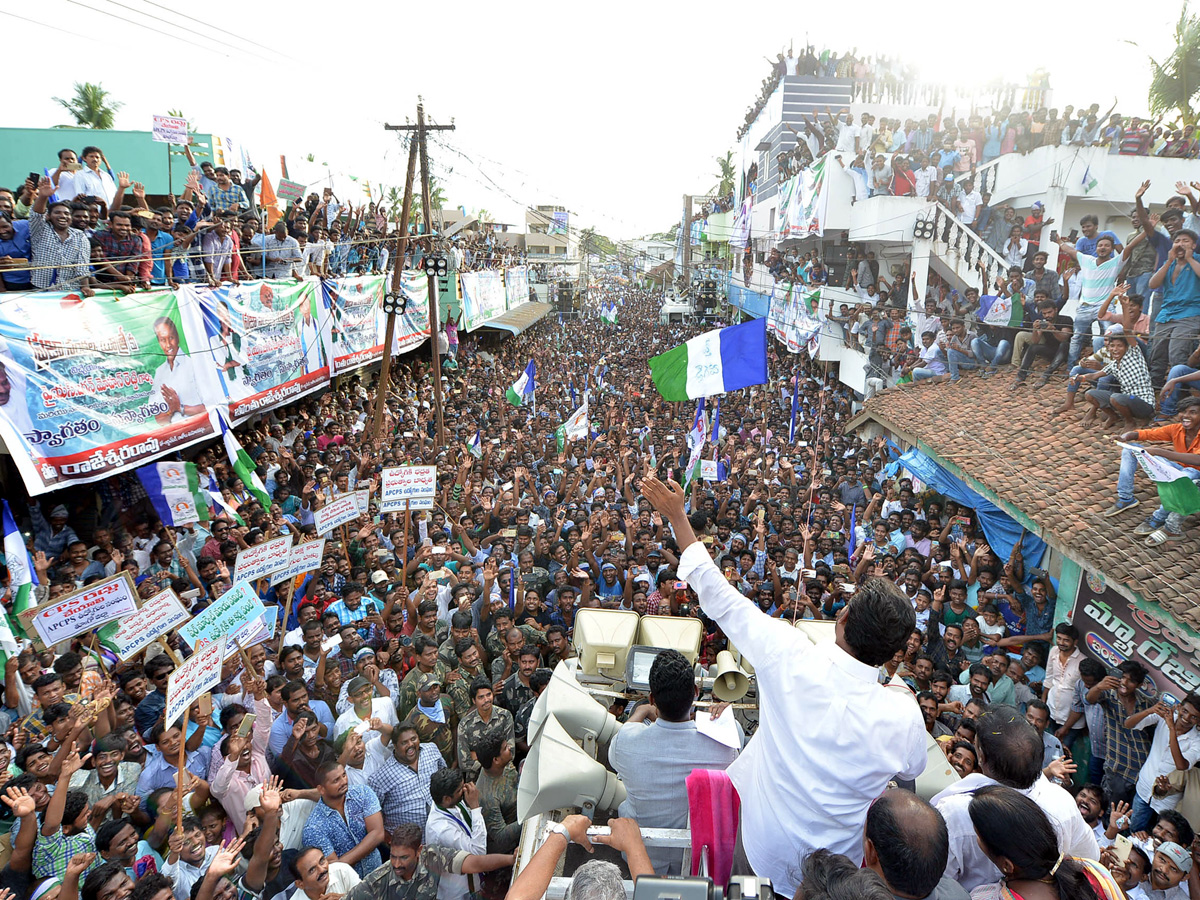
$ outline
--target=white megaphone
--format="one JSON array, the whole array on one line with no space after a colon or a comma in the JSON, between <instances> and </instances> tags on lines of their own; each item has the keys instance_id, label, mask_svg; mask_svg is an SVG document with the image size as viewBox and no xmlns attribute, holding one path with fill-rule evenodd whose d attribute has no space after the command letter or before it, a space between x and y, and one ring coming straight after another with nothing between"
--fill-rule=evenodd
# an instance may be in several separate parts
<instances>
[{"instance_id":1,"label":"white megaphone","mask_svg":"<svg viewBox=\"0 0 1200 900\"><path fill-rule=\"evenodd\" d=\"M717 654L717 670L712 689L713 696L718 700L728 702L735 702L741 699L749 690L750 682L745 672L741 669L733 655L728 651L722 651Z\"/></svg>"},{"instance_id":2,"label":"white megaphone","mask_svg":"<svg viewBox=\"0 0 1200 900\"><path fill-rule=\"evenodd\" d=\"M554 670L549 683L536 702L530 716L528 734L533 735L547 718L554 717L570 737L583 742L585 751L594 758L597 746L607 744L621 728L616 718L575 679L576 659L561 660Z\"/></svg>"},{"instance_id":3,"label":"white megaphone","mask_svg":"<svg viewBox=\"0 0 1200 900\"><path fill-rule=\"evenodd\" d=\"M585 608L577 612L574 623L572 642L579 658L579 673L588 676L601 676L614 680L620 680L624 677L627 656L637 634L640 616L634 611Z\"/></svg>"},{"instance_id":4,"label":"white megaphone","mask_svg":"<svg viewBox=\"0 0 1200 900\"><path fill-rule=\"evenodd\" d=\"M961 780L957 772L950 764L945 754L936 740L926 731L927 761L924 771L915 779L914 788L916 794L928 802L944 789Z\"/></svg>"},{"instance_id":5,"label":"white megaphone","mask_svg":"<svg viewBox=\"0 0 1200 900\"><path fill-rule=\"evenodd\" d=\"M517 819L524 822L531 816L566 807L580 807L585 815L592 816L597 809L615 809L626 797L626 790L618 777L584 752L571 738L554 716L548 716L540 725L537 732L529 731L530 751L524 763L518 784L517 805Z\"/></svg>"}]
</instances>

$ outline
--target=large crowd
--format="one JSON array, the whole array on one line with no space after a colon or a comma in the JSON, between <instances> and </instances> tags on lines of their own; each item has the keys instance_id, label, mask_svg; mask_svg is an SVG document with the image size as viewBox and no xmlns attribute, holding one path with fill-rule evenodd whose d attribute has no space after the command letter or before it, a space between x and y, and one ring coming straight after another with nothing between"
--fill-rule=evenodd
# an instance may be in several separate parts
<instances>
[{"instance_id":1,"label":"large crowd","mask_svg":"<svg viewBox=\"0 0 1200 900\"><path fill-rule=\"evenodd\" d=\"M760 717L738 721L741 751L696 733L692 665L673 651L660 654L650 673L650 702L614 704L623 724L608 753L628 792L608 840L635 874L679 872L678 862L642 847L637 827L686 827L686 778L693 768L728 769L743 803L732 871L770 876L779 894L819 897L1183 897L1193 868L1189 768L1200 756L1200 699L1166 708L1139 693L1145 671L1126 662L1118 678L1083 655L1073 627L1054 624L1055 582L1013 549L999 553L987 542L976 514L904 476L886 442L845 433L854 397L806 356L769 349L769 383L725 395L697 421L692 404L666 402L652 383L646 359L698 334L699 325L661 326L657 301L614 277L594 287L587 314L565 325L548 318L511 340L464 337L441 372L421 352L398 360L386 398L366 373L275 411L236 432L271 502L261 503L219 444L186 453L225 498L207 523L166 527L132 473L36 499L7 498L25 534L39 604L124 571L146 599L170 586L195 615L229 591L239 552L283 535L316 539L315 514L341 495L370 484L370 508L326 543L320 568L255 590L277 617L271 637L229 657L216 688L192 703L185 725L164 722L169 678L191 651L177 634L120 663L80 641L7 657L2 698L8 779L0 790L8 821L0 883L16 896L63 900L278 898L540 897L567 842L587 843L587 818L570 816L510 885L517 839L516 790L533 706L571 646L576 611L590 606L700 619L704 629L698 662L709 666L732 641L757 670ZM427 513L379 513L379 472L401 462L437 465L437 504ZM928 734L963 780L927 802L905 788L924 766ZM577 896L616 899L618 870L600 860L579 868ZM804 652L791 625L798 619L836 620L839 640ZM719 464L715 482L688 476L689 430ZM561 442L558 430L586 394L591 405L586 438ZM534 362L534 403L511 404L504 389ZM434 378L442 382L445 440L439 443ZM369 414L384 400L383 435L375 440ZM618 306L617 323L596 313Z\"/></svg>"}]
</instances>

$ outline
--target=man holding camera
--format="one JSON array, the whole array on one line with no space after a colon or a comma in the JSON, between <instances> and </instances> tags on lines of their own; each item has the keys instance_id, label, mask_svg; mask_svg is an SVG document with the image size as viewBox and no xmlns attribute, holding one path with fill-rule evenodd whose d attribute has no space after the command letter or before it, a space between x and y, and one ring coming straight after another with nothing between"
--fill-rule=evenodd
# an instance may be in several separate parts
<instances>
[{"instance_id":1,"label":"man holding camera","mask_svg":"<svg viewBox=\"0 0 1200 900\"><path fill-rule=\"evenodd\" d=\"M892 778L915 779L926 766L926 736L920 709L910 698L880 685L878 668L902 649L916 622L911 603L893 586L879 579L868 580L837 617L835 642L812 645L793 626L765 614L726 581L695 534L685 508L686 494L677 483L650 477L642 483L643 492L670 523L680 550L679 576L695 589L703 609L755 667L760 693L760 724L756 737L728 770L743 804L732 872L770 878L777 895L793 896L797 890L799 862L819 847L862 861L861 831L870 804ZM781 768L780 759L792 761Z\"/></svg>"}]
</instances>

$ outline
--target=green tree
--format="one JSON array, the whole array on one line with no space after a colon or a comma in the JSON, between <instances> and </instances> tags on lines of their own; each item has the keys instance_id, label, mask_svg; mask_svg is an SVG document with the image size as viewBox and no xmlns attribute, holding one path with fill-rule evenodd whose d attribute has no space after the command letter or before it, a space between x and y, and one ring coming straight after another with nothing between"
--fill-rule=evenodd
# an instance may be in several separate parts
<instances>
[{"instance_id":1,"label":"green tree","mask_svg":"<svg viewBox=\"0 0 1200 900\"><path fill-rule=\"evenodd\" d=\"M1149 104L1152 115L1161 115L1177 112L1185 124L1195 124L1197 120L1197 109L1191 104L1200 89L1200 17L1189 14L1187 3L1184 3L1174 30L1171 53L1161 61L1148 57L1152 70L1152 78L1149 90Z\"/></svg>"},{"instance_id":2,"label":"green tree","mask_svg":"<svg viewBox=\"0 0 1200 900\"><path fill-rule=\"evenodd\" d=\"M74 82L74 96L69 100L57 97L53 99L67 110L75 119L75 124L60 127L78 127L102 130L113 129L115 113L125 104L112 99L110 93L104 89L100 83Z\"/></svg>"},{"instance_id":3,"label":"green tree","mask_svg":"<svg viewBox=\"0 0 1200 900\"><path fill-rule=\"evenodd\" d=\"M733 190L735 182L735 171L732 151L727 151L724 157L720 157L716 158L719 168L717 175L719 179L718 194L723 197Z\"/></svg>"},{"instance_id":4,"label":"green tree","mask_svg":"<svg viewBox=\"0 0 1200 900\"><path fill-rule=\"evenodd\" d=\"M167 115L172 117L185 119L187 122L187 127L189 134L193 134L197 132L197 128L196 123L186 116L186 114L180 110L176 109L168 110Z\"/></svg>"},{"instance_id":5,"label":"green tree","mask_svg":"<svg viewBox=\"0 0 1200 900\"><path fill-rule=\"evenodd\" d=\"M618 249L614 243L604 235L597 233L594 229L589 227L582 230L580 234L580 249L585 254L598 254L602 259L617 255Z\"/></svg>"}]
</instances>

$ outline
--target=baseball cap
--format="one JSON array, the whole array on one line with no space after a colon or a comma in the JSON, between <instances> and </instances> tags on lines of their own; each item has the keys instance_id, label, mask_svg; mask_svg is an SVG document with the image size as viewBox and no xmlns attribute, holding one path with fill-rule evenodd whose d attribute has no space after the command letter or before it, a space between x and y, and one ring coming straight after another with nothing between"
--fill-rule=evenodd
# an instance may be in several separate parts
<instances>
[{"instance_id":1,"label":"baseball cap","mask_svg":"<svg viewBox=\"0 0 1200 900\"><path fill-rule=\"evenodd\" d=\"M364 676L356 676L350 680L347 686L347 695L353 695L358 691L365 687L370 687L370 683Z\"/></svg>"},{"instance_id":2,"label":"baseball cap","mask_svg":"<svg viewBox=\"0 0 1200 900\"><path fill-rule=\"evenodd\" d=\"M417 686L417 691L423 691L427 690L433 686L442 684L440 680L435 673L425 673L419 680Z\"/></svg>"},{"instance_id":3,"label":"baseball cap","mask_svg":"<svg viewBox=\"0 0 1200 900\"><path fill-rule=\"evenodd\" d=\"M388 578L387 574L382 571L375 571L371 577L372 583L377 584L381 584L387 582Z\"/></svg>"}]
</instances>

